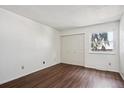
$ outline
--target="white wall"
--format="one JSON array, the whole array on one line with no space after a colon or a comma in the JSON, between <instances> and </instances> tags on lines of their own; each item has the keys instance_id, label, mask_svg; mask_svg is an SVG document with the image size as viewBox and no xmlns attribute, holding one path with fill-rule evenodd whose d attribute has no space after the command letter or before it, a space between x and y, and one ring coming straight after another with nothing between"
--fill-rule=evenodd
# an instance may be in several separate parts
<instances>
[{"instance_id":1,"label":"white wall","mask_svg":"<svg viewBox=\"0 0 124 93\"><path fill-rule=\"evenodd\" d=\"M119 48L118 43L119 38L118 35L119 25L119 21L115 22L114 22L102 24L90 26L77 28L63 31L60 32L61 36L67 35L76 34L84 33L85 35L85 66L87 67L94 68L102 70L107 70L112 71L119 72L119 50L118 46ZM89 49L90 45L89 41L89 37L92 32L105 32L108 31L108 32L113 31L114 33L114 43L115 45L114 54L108 54L110 53L104 54L93 54L89 53ZM110 61L111 65L110 67L109 63Z\"/></svg>"},{"instance_id":2,"label":"white wall","mask_svg":"<svg viewBox=\"0 0 124 93\"><path fill-rule=\"evenodd\" d=\"M58 31L52 28L35 22L31 20L24 17L20 16L8 11L1 9L0 10L0 84L1 84L14 79L25 75L36 71L42 69L56 64L60 62L60 58L59 53L60 55L59 46L60 46L59 41L60 40ZM42 63L43 60L47 62L46 63L44 66ZM25 67L22 71L21 66L23 66Z\"/></svg>"},{"instance_id":3,"label":"white wall","mask_svg":"<svg viewBox=\"0 0 124 93\"><path fill-rule=\"evenodd\" d=\"M120 23L120 73L124 80L124 14L121 18Z\"/></svg>"}]
</instances>

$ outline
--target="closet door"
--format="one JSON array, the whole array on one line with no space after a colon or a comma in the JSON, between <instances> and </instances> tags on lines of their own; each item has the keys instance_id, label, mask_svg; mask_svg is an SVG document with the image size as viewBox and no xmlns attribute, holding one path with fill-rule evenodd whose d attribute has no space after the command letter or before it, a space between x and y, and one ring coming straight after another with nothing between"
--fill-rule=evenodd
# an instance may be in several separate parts
<instances>
[{"instance_id":1,"label":"closet door","mask_svg":"<svg viewBox=\"0 0 124 93\"><path fill-rule=\"evenodd\" d=\"M78 34L74 35L70 35L62 36L61 39L61 59L62 63L66 63L71 64L84 66L84 34Z\"/></svg>"}]
</instances>

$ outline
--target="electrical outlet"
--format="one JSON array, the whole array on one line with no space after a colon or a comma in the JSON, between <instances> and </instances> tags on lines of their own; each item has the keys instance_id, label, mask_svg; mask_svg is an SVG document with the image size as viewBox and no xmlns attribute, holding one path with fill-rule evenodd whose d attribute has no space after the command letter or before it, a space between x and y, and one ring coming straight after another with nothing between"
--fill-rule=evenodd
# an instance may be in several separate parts
<instances>
[{"instance_id":1,"label":"electrical outlet","mask_svg":"<svg viewBox=\"0 0 124 93\"><path fill-rule=\"evenodd\" d=\"M111 62L109 62L108 65L111 66Z\"/></svg>"},{"instance_id":2,"label":"electrical outlet","mask_svg":"<svg viewBox=\"0 0 124 93\"><path fill-rule=\"evenodd\" d=\"M43 65L44 64L47 62L43 61Z\"/></svg>"},{"instance_id":3,"label":"electrical outlet","mask_svg":"<svg viewBox=\"0 0 124 93\"><path fill-rule=\"evenodd\" d=\"M24 66L21 66L22 71L24 68Z\"/></svg>"}]
</instances>

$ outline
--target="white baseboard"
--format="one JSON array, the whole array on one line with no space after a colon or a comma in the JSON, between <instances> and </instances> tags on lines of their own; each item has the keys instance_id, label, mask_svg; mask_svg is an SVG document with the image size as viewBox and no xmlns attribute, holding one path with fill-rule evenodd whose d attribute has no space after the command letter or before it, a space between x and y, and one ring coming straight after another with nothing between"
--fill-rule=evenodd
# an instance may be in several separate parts
<instances>
[{"instance_id":1,"label":"white baseboard","mask_svg":"<svg viewBox=\"0 0 124 93\"><path fill-rule=\"evenodd\" d=\"M124 80L124 74L120 72L120 74L123 80Z\"/></svg>"},{"instance_id":2,"label":"white baseboard","mask_svg":"<svg viewBox=\"0 0 124 93\"><path fill-rule=\"evenodd\" d=\"M90 68L102 71L108 71L112 72L121 73L119 71L115 70L109 70L103 69L96 67L84 65L74 64L62 62L60 63L72 65L82 66L88 68Z\"/></svg>"},{"instance_id":3,"label":"white baseboard","mask_svg":"<svg viewBox=\"0 0 124 93\"><path fill-rule=\"evenodd\" d=\"M11 78L10 79L1 81L0 84L1 85L8 82L12 81L25 76L36 72L44 69L58 64L61 62L58 63L55 63L41 68L36 69L33 71L32 71L18 75L18 76Z\"/></svg>"}]
</instances>

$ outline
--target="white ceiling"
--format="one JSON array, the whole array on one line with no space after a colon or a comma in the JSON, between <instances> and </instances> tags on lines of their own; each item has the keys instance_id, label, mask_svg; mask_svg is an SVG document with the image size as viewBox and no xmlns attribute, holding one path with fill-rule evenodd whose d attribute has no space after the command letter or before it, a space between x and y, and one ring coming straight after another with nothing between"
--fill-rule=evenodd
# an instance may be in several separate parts
<instances>
[{"instance_id":1,"label":"white ceiling","mask_svg":"<svg viewBox=\"0 0 124 93\"><path fill-rule=\"evenodd\" d=\"M18 14L24 16L33 20L41 23L44 24L48 25L59 30L62 30L72 28L84 26L96 24L101 23L113 21L119 20L121 16L124 11L124 6L99 6L81 5L75 6L77 5L70 5L72 6L66 5L60 5L54 6L56 5L51 6L47 5L31 6L26 5L28 6L0 6L2 8L9 10Z\"/></svg>"}]
</instances>

